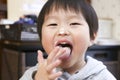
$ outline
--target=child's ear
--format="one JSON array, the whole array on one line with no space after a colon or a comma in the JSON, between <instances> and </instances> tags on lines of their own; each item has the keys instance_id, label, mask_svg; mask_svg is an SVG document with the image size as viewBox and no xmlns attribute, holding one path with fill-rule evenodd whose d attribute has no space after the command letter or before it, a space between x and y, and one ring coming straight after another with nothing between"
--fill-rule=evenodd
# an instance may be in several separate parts
<instances>
[{"instance_id":1,"label":"child's ear","mask_svg":"<svg viewBox=\"0 0 120 80\"><path fill-rule=\"evenodd\" d=\"M97 38L97 33L94 33L94 37L90 39L90 43L89 46L92 46L95 42L96 36Z\"/></svg>"}]
</instances>

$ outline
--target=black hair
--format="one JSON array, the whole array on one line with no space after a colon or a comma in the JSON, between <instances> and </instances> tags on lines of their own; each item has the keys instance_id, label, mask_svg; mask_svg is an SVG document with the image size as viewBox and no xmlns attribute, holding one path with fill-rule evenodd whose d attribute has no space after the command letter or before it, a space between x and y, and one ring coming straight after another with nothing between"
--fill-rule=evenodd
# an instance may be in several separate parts
<instances>
[{"instance_id":1,"label":"black hair","mask_svg":"<svg viewBox=\"0 0 120 80\"><path fill-rule=\"evenodd\" d=\"M40 37L40 41L41 39L42 34L41 36L41 34L42 26L44 22L45 15L49 14L53 9L57 11L57 10L62 9L66 11L70 10L71 11L75 11L73 12L79 13L81 12L89 26L90 32L90 38L93 39L95 38L94 34L97 33L98 29L98 19L95 11L93 7L85 0L48 0L44 6L43 7L38 17L38 21L37 23L38 29L38 33Z\"/></svg>"}]
</instances>

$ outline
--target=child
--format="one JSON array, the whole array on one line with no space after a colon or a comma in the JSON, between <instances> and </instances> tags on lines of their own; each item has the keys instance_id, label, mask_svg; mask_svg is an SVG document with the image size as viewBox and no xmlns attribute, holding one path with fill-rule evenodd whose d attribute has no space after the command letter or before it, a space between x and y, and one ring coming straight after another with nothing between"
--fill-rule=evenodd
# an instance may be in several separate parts
<instances>
[{"instance_id":1,"label":"child","mask_svg":"<svg viewBox=\"0 0 120 80\"><path fill-rule=\"evenodd\" d=\"M93 8L85 1L87 0L48 0L41 11L39 16L38 19L38 30L40 37L42 45L44 49L48 55L47 59L44 59L40 50L38 52L38 63L36 66L31 68L27 70L20 80L116 80L113 75L109 72L102 62L96 60L88 56L86 58L85 55L86 51L91 45L95 39L97 34L98 28L98 20L95 12Z\"/></svg>"}]
</instances>

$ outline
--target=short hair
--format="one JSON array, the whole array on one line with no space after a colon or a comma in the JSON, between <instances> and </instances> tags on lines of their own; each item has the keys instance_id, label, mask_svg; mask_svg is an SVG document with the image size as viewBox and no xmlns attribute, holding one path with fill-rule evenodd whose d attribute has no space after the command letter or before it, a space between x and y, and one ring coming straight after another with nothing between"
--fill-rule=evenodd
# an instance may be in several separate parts
<instances>
[{"instance_id":1,"label":"short hair","mask_svg":"<svg viewBox=\"0 0 120 80\"><path fill-rule=\"evenodd\" d=\"M97 15L93 7L85 0L48 0L44 6L43 7L38 17L37 28L38 26L38 33L41 40L42 36L41 34L42 26L44 22L45 15L49 14L53 9L57 11L57 10L62 9L66 11L68 10L76 12L76 14L80 13L80 11L88 24L90 31L90 38L93 39L95 38L94 34L97 33L98 29L98 20Z\"/></svg>"}]
</instances>

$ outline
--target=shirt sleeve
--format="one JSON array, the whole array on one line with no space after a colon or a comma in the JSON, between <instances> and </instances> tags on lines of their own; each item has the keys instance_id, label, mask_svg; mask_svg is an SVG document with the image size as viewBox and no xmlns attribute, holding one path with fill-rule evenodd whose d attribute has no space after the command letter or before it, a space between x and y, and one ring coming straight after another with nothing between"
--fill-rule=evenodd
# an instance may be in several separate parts
<instances>
[{"instance_id":1,"label":"shirt sleeve","mask_svg":"<svg viewBox=\"0 0 120 80\"><path fill-rule=\"evenodd\" d=\"M33 80L33 75L37 70L37 66L30 68L28 70L27 69L23 75L19 80Z\"/></svg>"}]
</instances>

